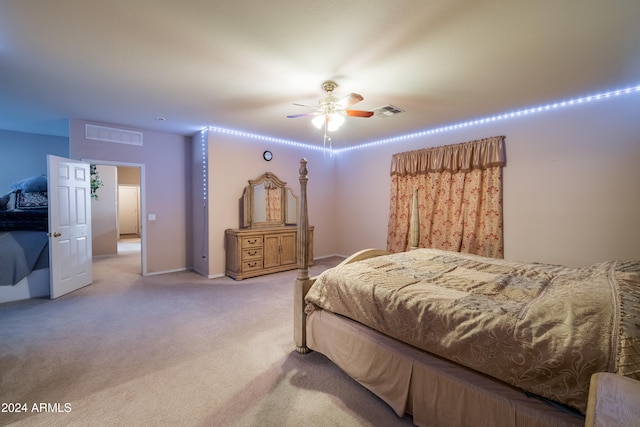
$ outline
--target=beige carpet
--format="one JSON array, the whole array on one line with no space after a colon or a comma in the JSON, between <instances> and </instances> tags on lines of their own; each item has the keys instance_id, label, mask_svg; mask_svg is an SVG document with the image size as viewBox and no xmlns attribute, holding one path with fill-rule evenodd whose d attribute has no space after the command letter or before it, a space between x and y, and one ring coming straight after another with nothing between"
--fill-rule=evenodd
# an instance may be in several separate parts
<instances>
[{"instance_id":1,"label":"beige carpet","mask_svg":"<svg viewBox=\"0 0 640 427\"><path fill-rule=\"evenodd\" d=\"M126 254L131 252L135 252L139 254L141 250L141 238L136 235L121 235L117 242L117 253L121 255L122 254Z\"/></svg>"},{"instance_id":2,"label":"beige carpet","mask_svg":"<svg viewBox=\"0 0 640 427\"><path fill-rule=\"evenodd\" d=\"M228 278L209 280L190 271L146 277L140 277L139 253L128 254L94 259L94 284L55 300L40 299L0 305L0 403L5 410L27 409L20 413L0 412L0 425L31 426L347 426L379 426L412 425L410 417L399 419L387 405L351 379L320 354L299 355L295 353L292 338L292 285L297 272L293 271L236 282ZM318 261L311 271L312 276L339 262L339 257Z\"/></svg>"}]
</instances>

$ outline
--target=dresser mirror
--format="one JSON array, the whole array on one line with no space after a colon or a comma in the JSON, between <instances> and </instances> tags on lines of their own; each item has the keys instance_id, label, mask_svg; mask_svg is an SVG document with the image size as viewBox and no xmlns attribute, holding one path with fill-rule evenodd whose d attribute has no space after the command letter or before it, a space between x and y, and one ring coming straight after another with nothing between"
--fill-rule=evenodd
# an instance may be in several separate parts
<instances>
[{"instance_id":1,"label":"dresser mirror","mask_svg":"<svg viewBox=\"0 0 640 427\"><path fill-rule=\"evenodd\" d=\"M267 172L255 180L248 180L249 184L245 187L241 201L241 227L245 228L264 227L282 226L287 225L295 225L297 221L298 211L298 201L297 197L289 187L286 187L286 183L270 172Z\"/></svg>"},{"instance_id":2,"label":"dresser mirror","mask_svg":"<svg viewBox=\"0 0 640 427\"><path fill-rule=\"evenodd\" d=\"M237 280L290 270L297 268L298 240L298 198L286 184L272 173L268 172L254 180L249 180L240 200L240 228L225 230L225 275ZM310 265L313 261L313 226L309 226L309 236L308 245Z\"/></svg>"}]
</instances>

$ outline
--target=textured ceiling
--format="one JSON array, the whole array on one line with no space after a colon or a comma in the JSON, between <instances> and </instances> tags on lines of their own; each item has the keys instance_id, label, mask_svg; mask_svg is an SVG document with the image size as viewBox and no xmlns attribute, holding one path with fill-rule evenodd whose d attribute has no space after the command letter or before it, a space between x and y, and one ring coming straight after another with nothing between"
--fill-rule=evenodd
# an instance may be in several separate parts
<instances>
[{"instance_id":1,"label":"textured ceiling","mask_svg":"<svg viewBox=\"0 0 640 427\"><path fill-rule=\"evenodd\" d=\"M66 133L65 118L77 118L189 135L205 126L212 125L313 144L322 144L322 134L305 119L286 119L286 115L308 111L292 103L315 105L322 95L321 82L331 78L339 84L336 96L359 92L365 99L352 108L371 109L390 103L406 111L394 117L350 118L333 138L334 147L365 142L581 96L640 84L640 1L636 0L399 0L389 1L367 0L274 0L268 1L206 0L67 0L45 1L1 0L0 5L0 129L56 134Z\"/></svg>"}]
</instances>

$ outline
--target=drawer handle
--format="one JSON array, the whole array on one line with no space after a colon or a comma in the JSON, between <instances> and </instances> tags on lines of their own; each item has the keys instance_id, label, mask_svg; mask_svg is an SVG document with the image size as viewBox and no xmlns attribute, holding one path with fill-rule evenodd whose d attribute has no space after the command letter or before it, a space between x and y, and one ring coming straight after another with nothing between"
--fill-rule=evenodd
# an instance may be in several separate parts
<instances>
[{"instance_id":1,"label":"drawer handle","mask_svg":"<svg viewBox=\"0 0 640 427\"><path fill-rule=\"evenodd\" d=\"M257 239L252 240L248 241L249 244L255 244L257 243Z\"/></svg>"},{"instance_id":2,"label":"drawer handle","mask_svg":"<svg viewBox=\"0 0 640 427\"><path fill-rule=\"evenodd\" d=\"M253 262L255 263L249 263L248 266L251 267L255 267L257 266L257 262Z\"/></svg>"},{"instance_id":3,"label":"drawer handle","mask_svg":"<svg viewBox=\"0 0 640 427\"><path fill-rule=\"evenodd\" d=\"M250 251L247 253L251 256L253 256L257 254L259 252L255 251Z\"/></svg>"}]
</instances>

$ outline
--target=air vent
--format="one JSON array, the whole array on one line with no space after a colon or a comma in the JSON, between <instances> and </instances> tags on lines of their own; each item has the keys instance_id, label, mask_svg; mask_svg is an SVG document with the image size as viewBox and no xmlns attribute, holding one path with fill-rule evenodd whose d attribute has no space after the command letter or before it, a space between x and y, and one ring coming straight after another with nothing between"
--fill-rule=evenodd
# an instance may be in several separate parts
<instances>
[{"instance_id":1,"label":"air vent","mask_svg":"<svg viewBox=\"0 0 640 427\"><path fill-rule=\"evenodd\" d=\"M372 111L374 111L374 115L378 117L389 117L404 112L404 110L390 104L383 106L377 108Z\"/></svg>"},{"instance_id":2,"label":"air vent","mask_svg":"<svg viewBox=\"0 0 640 427\"><path fill-rule=\"evenodd\" d=\"M142 146L143 144L143 133L134 131L101 126L86 124L85 127L85 138L87 139L108 142Z\"/></svg>"}]
</instances>

